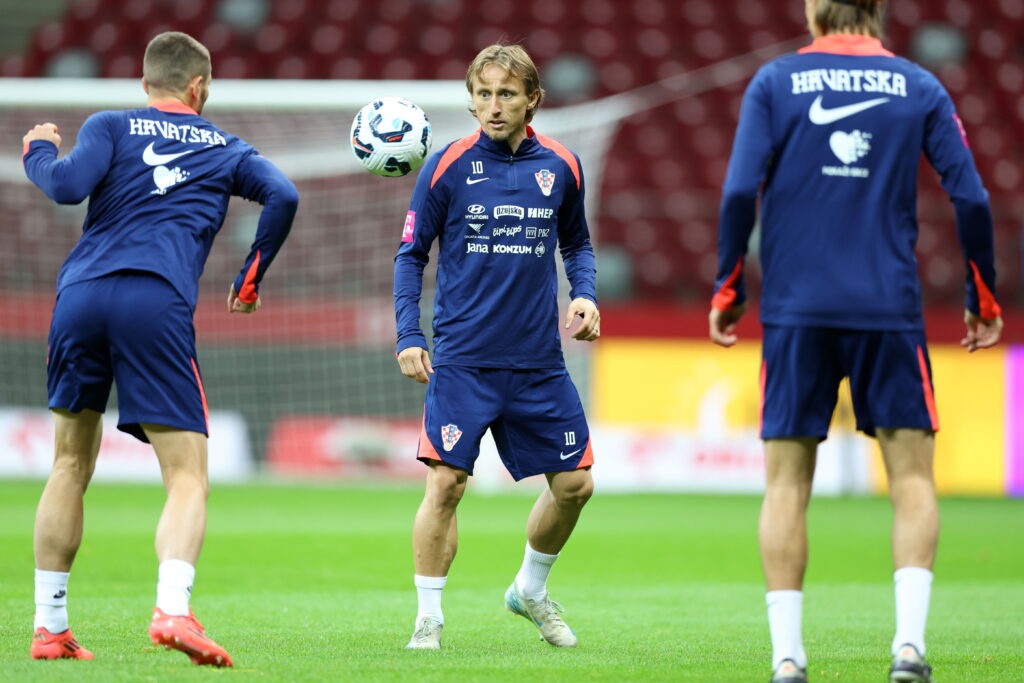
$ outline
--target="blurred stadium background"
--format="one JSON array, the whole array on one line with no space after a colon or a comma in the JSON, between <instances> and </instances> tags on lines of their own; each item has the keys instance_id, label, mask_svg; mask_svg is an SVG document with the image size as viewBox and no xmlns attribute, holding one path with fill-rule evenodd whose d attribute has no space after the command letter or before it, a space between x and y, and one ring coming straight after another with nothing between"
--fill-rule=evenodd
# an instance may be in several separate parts
<instances>
[{"instance_id":1,"label":"blurred stadium background","mask_svg":"<svg viewBox=\"0 0 1024 683\"><path fill-rule=\"evenodd\" d=\"M592 348L567 340L567 354L594 423L598 484L606 489L756 492L762 476L757 436L757 311L740 327L746 343L728 352L706 343L706 314L716 263L714 248L719 194L745 83L762 61L808 42L799 0L487 0L35 0L30 3L3 0L0 28L0 203L0 476L44 476L50 464L51 434L46 410L44 354L56 272L79 233L85 207L56 207L25 181L18 158L23 132L44 119L59 123L67 152L83 119L95 109L142 106L141 56L148 39L162 30L188 31L211 49L215 77L206 114L218 126L246 138L294 177L303 197L292 235L264 283L264 307L254 317L226 316L222 301L251 239L257 214L253 206L235 202L206 268L197 320L200 359L214 420L211 465L215 479L244 479L255 474L379 481L423 476L411 457L422 406L422 388L400 376L394 363L391 265L413 179L380 179L357 169L347 145L353 111L375 95L403 95L419 103L435 123L434 148L473 129L460 79L476 50L501 38L522 43L536 60L549 96L536 127L578 151L589 181L589 217L597 251L604 337ZM943 494L1024 495L1024 346L1020 328L1024 193L1024 0L890 0L886 44L934 71L950 91L964 120L995 216L1000 295L1006 311L1006 345L969 358L960 348L964 270L950 206L933 172L922 159L919 255L943 431L939 438L939 484ZM852 433L848 402L843 400L819 471L821 492L872 492L883 485L872 443ZM98 477L144 479L158 476L147 449L109 428ZM502 488L508 482L492 457L478 477L489 487Z\"/></svg>"}]
</instances>

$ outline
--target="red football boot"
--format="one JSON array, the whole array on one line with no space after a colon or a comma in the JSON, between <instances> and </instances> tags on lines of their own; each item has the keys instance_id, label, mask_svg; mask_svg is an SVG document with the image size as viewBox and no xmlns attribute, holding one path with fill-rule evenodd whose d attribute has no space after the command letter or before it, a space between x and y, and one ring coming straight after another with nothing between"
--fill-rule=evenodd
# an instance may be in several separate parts
<instances>
[{"instance_id":1,"label":"red football boot","mask_svg":"<svg viewBox=\"0 0 1024 683\"><path fill-rule=\"evenodd\" d=\"M93 653L79 645L69 629L57 634L52 634L45 627L40 627L35 630L30 651L32 659L58 659L63 658L87 660L95 659Z\"/></svg>"},{"instance_id":2,"label":"red football boot","mask_svg":"<svg viewBox=\"0 0 1024 683\"><path fill-rule=\"evenodd\" d=\"M169 649L176 649L188 655L195 665L211 665L221 667L229 667L233 665L232 659L224 649L206 635L202 626L191 612L188 616L174 616L168 615L158 608L154 608L149 633L154 644L163 645Z\"/></svg>"}]
</instances>

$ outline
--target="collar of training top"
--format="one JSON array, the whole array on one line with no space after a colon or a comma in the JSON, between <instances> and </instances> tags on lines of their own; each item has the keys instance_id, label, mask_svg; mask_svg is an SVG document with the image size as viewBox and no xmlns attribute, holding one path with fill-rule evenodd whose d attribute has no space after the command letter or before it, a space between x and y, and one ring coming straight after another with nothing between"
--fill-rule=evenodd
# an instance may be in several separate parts
<instances>
[{"instance_id":1,"label":"collar of training top","mask_svg":"<svg viewBox=\"0 0 1024 683\"><path fill-rule=\"evenodd\" d=\"M149 104L150 107L166 113L173 113L199 115L197 111L178 101L166 101Z\"/></svg>"},{"instance_id":2,"label":"collar of training top","mask_svg":"<svg viewBox=\"0 0 1024 683\"><path fill-rule=\"evenodd\" d=\"M513 155L510 145L505 141L495 141L490 138L480 130L480 137L478 142L483 148L506 157L511 156L521 157L534 150L537 145L536 135L531 126L526 126L526 135Z\"/></svg>"},{"instance_id":3,"label":"collar of training top","mask_svg":"<svg viewBox=\"0 0 1024 683\"><path fill-rule=\"evenodd\" d=\"M799 50L799 54L814 53L823 53L860 56L882 56L893 57L893 53L885 49L879 39L869 36L850 34L829 34L815 39L812 44Z\"/></svg>"}]
</instances>

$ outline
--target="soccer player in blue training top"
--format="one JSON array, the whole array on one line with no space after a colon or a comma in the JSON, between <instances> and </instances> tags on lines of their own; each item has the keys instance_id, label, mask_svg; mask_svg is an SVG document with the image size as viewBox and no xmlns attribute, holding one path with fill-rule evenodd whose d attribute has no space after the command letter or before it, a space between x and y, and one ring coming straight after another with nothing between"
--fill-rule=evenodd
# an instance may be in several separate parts
<instances>
[{"instance_id":1,"label":"soccer player in blue training top","mask_svg":"<svg viewBox=\"0 0 1024 683\"><path fill-rule=\"evenodd\" d=\"M744 311L743 268L762 182L761 236L763 355L760 378L763 395L762 437L765 441L766 491L759 524L773 655L774 682L806 681L806 657L801 637L802 585L807 559L806 516L818 443L826 437L841 378L849 376L858 428L878 439L884 458L894 510L893 539L896 620L891 681L929 681L924 635L939 522L933 475L934 434L938 427L924 328L916 258L916 178L921 149L939 174L954 206L966 270L966 335L961 344L971 351L995 345L1003 326L994 292L993 228L987 196L973 162L964 130L947 93L931 73L885 50L879 40L884 3L877 0L806 0L806 16L815 41L808 47L763 65L746 90L723 194L720 221L718 277L709 320L711 341L726 347L736 343L735 325Z\"/></svg>"},{"instance_id":2,"label":"soccer player in blue training top","mask_svg":"<svg viewBox=\"0 0 1024 683\"><path fill-rule=\"evenodd\" d=\"M466 82L479 130L434 154L420 171L396 260L394 292L398 333L397 356L403 375L428 384L417 458L428 465L425 496L415 519L413 535L415 578L420 607L409 649L439 649L444 620L440 598L457 546L456 510L479 452L481 437L490 428L505 466L516 480L543 473L548 483L529 516L524 561L505 597L505 607L535 624L548 644L575 647L577 638L560 616L561 607L549 599L545 580L592 493L592 448L580 398L566 370L560 344L555 249L560 251L572 292L563 327L582 317L573 338L591 342L599 337L599 314L596 303L594 258L584 211L584 182L579 157L558 142L537 133L528 125L544 97L536 67L521 46L497 44L483 49L468 67ZM439 241L438 272L433 324L433 363L419 322L422 275L434 239Z\"/></svg>"},{"instance_id":3,"label":"soccer player in blue training top","mask_svg":"<svg viewBox=\"0 0 1024 683\"><path fill-rule=\"evenodd\" d=\"M196 358L193 319L199 276L233 194L264 205L254 244L229 293L228 311L252 314L259 306L258 285L289 232L298 201L295 187L281 172L245 142L216 128L200 116L209 89L211 66L208 49L186 34L169 32L154 37L145 51L142 86L148 95L147 108L97 113L85 120L71 154L57 160L61 138L52 122L35 126L24 138L23 164L28 177L52 199L66 205L90 199L82 236L60 270L48 349L48 396L56 427L55 462L38 507L35 530L35 632L30 655L36 659L93 659L71 636L66 608L68 575L82 537L84 493L92 475L100 444L102 417L113 380L118 388L119 429L154 445L168 495L155 535L159 572L150 636L154 642L186 652L195 664L232 665L228 653L206 636L189 608L189 597L205 530L207 490L207 404Z\"/></svg>"}]
</instances>

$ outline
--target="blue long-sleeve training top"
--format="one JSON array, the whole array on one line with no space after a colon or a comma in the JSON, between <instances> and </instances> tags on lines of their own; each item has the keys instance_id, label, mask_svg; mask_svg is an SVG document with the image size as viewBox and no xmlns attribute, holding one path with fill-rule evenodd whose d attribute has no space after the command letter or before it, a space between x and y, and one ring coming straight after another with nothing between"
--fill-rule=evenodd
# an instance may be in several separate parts
<instances>
[{"instance_id":1,"label":"blue long-sleeve training top","mask_svg":"<svg viewBox=\"0 0 1024 683\"><path fill-rule=\"evenodd\" d=\"M22 156L26 175L52 199L63 204L75 204L90 198L82 236L67 258L58 276L57 293L70 284L124 270L149 271L168 280L195 310L199 281L214 238L222 225L232 194L264 205L251 249L233 284L242 302L255 302L259 284L289 232L299 199L295 187L285 175L242 139L223 132L183 104L173 103L126 111L103 111L90 116L80 129L74 149L62 159L57 158L58 149L49 141L32 141Z\"/></svg>"},{"instance_id":2,"label":"blue long-sleeve training top","mask_svg":"<svg viewBox=\"0 0 1024 683\"><path fill-rule=\"evenodd\" d=\"M437 287L433 310L434 366L453 365L522 369L564 367L560 340L555 249L560 251L571 288L570 298L584 297L596 302L594 257L584 210L584 179L579 158L563 145L530 129L514 155L507 143L493 141L479 130L435 153L420 170L395 262L394 293L399 352L408 347L428 348L419 321L423 272L433 240L439 240Z\"/></svg>"},{"instance_id":3,"label":"blue long-sleeve training top","mask_svg":"<svg viewBox=\"0 0 1024 683\"><path fill-rule=\"evenodd\" d=\"M966 308L990 320L1001 313L996 299L992 218L987 195L973 161L965 132L948 94L934 76L922 68L885 50L877 39L850 35L832 35L816 39L810 47L765 64L751 81L745 94L722 198L718 246L719 268L712 306L721 310L744 301L743 261L755 220L758 194L762 195L760 258L763 274L761 317L763 324L909 331L923 328L920 282L914 250L918 234L916 211L918 165L922 150L939 175L955 209L958 237L964 254L966 277Z\"/></svg>"}]
</instances>

